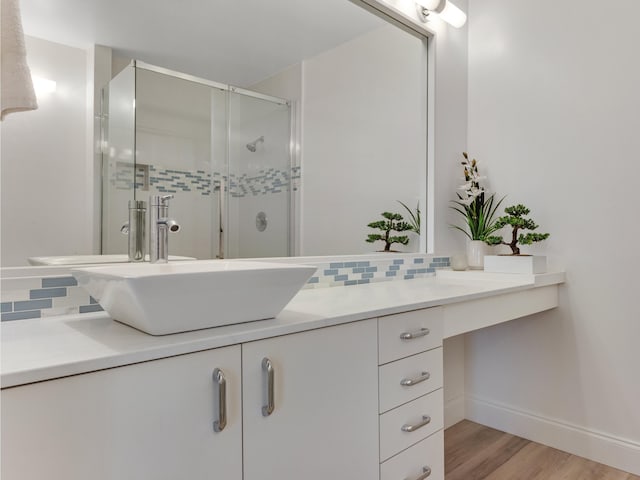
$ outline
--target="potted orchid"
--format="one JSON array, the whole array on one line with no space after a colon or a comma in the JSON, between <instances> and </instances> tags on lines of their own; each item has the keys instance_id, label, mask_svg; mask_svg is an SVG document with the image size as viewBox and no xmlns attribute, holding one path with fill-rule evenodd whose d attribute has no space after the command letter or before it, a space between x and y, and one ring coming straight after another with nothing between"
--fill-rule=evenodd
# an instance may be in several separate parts
<instances>
[{"instance_id":1,"label":"potted orchid","mask_svg":"<svg viewBox=\"0 0 640 480\"><path fill-rule=\"evenodd\" d=\"M451 225L461 231L468 237L467 250L467 261L470 268L475 269L483 269L483 261L487 248L485 241L499 228L496 224L495 215L497 210L504 199L496 200L495 194L488 195L479 182L487 178L478 174L478 161L474 159L470 160L467 152L463 152L464 161L461 162L463 167L465 183L458 188L461 192L456 192L458 199L453 201L451 208L464 217L466 226Z\"/></svg>"}]
</instances>

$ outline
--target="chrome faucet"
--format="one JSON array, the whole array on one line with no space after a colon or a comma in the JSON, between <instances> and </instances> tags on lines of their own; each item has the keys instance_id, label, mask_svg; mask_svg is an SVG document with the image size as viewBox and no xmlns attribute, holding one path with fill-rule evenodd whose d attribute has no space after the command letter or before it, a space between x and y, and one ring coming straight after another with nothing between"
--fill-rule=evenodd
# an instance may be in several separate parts
<instances>
[{"instance_id":1,"label":"chrome faucet","mask_svg":"<svg viewBox=\"0 0 640 480\"><path fill-rule=\"evenodd\" d=\"M146 240L146 234L145 230L146 224L146 202L142 201L130 200L128 205L129 209L129 220L121 227L121 232L128 236L128 257L130 262L142 262L145 260Z\"/></svg>"},{"instance_id":2,"label":"chrome faucet","mask_svg":"<svg viewBox=\"0 0 640 480\"><path fill-rule=\"evenodd\" d=\"M168 238L169 232L178 232L180 228L179 224L173 219L168 217L168 212L169 200L173 198L173 195L151 195L149 202L150 231L149 234L149 254L151 263L167 263L168 259Z\"/></svg>"}]
</instances>

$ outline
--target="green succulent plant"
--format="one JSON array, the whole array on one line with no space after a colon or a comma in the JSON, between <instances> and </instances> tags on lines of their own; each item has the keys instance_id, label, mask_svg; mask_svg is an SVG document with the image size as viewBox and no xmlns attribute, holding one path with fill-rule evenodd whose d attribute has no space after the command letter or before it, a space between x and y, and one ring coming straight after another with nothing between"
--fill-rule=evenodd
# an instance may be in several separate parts
<instances>
[{"instance_id":1,"label":"green succulent plant","mask_svg":"<svg viewBox=\"0 0 640 480\"><path fill-rule=\"evenodd\" d=\"M403 207L407 212L409 216L408 222L411 226L411 231L416 232L414 233L421 234L421 212L418 204L414 210L408 207L404 202L398 201Z\"/></svg>"}]
</instances>

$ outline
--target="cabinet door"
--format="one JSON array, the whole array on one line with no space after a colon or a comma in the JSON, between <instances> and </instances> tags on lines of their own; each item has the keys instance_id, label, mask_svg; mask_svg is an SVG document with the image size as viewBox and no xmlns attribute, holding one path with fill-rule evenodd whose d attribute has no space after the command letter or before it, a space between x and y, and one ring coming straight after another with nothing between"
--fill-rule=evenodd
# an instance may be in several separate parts
<instances>
[{"instance_id":1,"label":"cabinet door","mask_svg":"<svg viewBox=\"0 0 640 480\"><path fill-rule=\"evenodd\" d=\"M283 480L288 479L329 480L377 479L379 475L377 369L377 331L375 319L243 344L243 382L244 480ZM274 374L274 410L268 417L263 414L263 408L267 403L267 374L263 365L264 358L270 359Z\"/></svg>"},{"instance_id":2,"label":"cabinet door","mask_svg":"<svg viewBox=\"0 0 640 480\"><path fill-rule=\"evenodd\" d=\"M143 363L2 390L2 459L1 476L3 480L118 480L199 479L242 480L240 388L240 346L234 346ZM213 425L218 416L218 386L214 387L213 370L220 367L226 377L227 395L227 426L220 432L215 432Z\"/></svg>"}]
</instances>

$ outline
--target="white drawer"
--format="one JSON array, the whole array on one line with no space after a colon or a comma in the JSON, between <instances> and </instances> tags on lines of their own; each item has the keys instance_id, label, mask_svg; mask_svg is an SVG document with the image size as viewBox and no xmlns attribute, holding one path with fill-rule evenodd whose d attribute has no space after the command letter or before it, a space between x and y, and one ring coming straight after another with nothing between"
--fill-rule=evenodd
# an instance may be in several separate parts
<instances>
[{"instance_id":1,"label":"white drawer","mask_svg":"<svg viewBox=\"0 0 640 480\"><path fill-rule=\"evenodd\" d=\"M443 359L442 346L432 350L383 365L379 367L379 387L380 413L384 412L431 392L443 386Z\"/></svg>"},{"instance_id":2,"label":"white drawer","mask_svg":"<svg viewBox=\"0 0 640 480\"><path fill-rule=\"evenodd\" d=\"M440 389L404 405L380 415L380 460L384 461L396 454L443 428L443 391ZM426 415L430 418L429 422L419 428L418 425L424 422ZM413 431L404 431L403 427L413 426Z\"/></svg>"},{"instance_id":3,"label":"white drawer","mask_svg":"<svg viewBox=\"0 0 640 480\"><path fill-rule=\"evenodd\" d=\"M431 473L427 476L425 480L444 480L444 437L443 430L441 430L381 464L380 469L380 480L404 480L408 479L412 480L418 478L426 473L424 469L429 469Z\"/></svg>"},{"instance_id":4,"label":"white drawer","mask_svg":"<svg viewBox=\"0 0 640 480\"><path fill-rule=\"evenodd\" d=\"M442 345L443 313L442 307L431 308L419 310L383 317L378 320L379 338L379 364L383 364L428 350ZM400 338L404 335L414 337L406 339Z\"/></svg>"}]
</instances>

